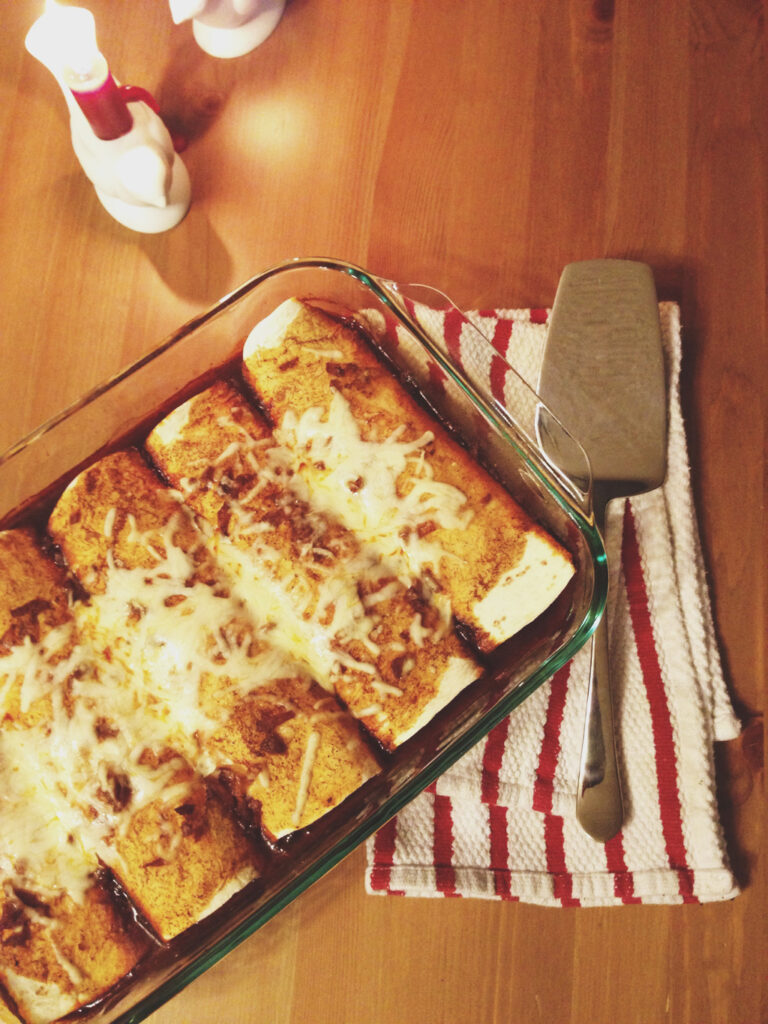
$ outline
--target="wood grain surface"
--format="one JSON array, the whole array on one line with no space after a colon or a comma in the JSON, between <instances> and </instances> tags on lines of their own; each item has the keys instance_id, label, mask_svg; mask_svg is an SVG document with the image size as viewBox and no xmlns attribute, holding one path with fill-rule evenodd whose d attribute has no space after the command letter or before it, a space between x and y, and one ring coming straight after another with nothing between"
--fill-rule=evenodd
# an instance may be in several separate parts
<instances>
[{"instance_id":1,"label":"wood grain surface","mask_svg":"<svg viewBox=\"0 0 768 1024\"><path fill-rule=\"evenodd\" d=\"M661 296L681 302L684 331L683 396L700 524L727 681L746 727L742 738L718 749L722 813L734 868L745 891L731 904L562 911L467 900L422 901L364 896L361 849L150 1018L153 1024L498 1024L545 1021L557 1024L750 1024L768 1020L762 716L766 692L766 150L766 6L755 0L292 0L275 34L254 53L233 61L215 61L196 47L189 25L174 27L165 0L79 0L96 15L100 42L117 78L152 90L168 122L189 139L184 158L193 180L194 202L183 224L161 236L140 236L121 227L104 212L72 153L64 101L51 75L24 51L24 34L43 8L43 0L0 0L0 318L0 450L100 381L155 346L172 330L255 273L290 256L338 256L397 280L432 283L464 308L550 304L564 263L599 256L635 257L653 265Z\"/></svg>"}]
</instances>

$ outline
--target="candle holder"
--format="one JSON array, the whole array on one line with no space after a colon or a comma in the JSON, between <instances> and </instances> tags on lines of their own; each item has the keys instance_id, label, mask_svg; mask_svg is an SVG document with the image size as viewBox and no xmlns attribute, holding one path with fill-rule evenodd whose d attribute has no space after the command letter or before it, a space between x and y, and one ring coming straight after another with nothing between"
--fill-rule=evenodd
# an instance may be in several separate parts
<instances>
[{"instance_id":1,"label":"candle holder","mask_svg":"<svg viewBox=\"0 0 768 1024\"><path fill-rule=\"evenodd\" d=\"M49 1L45 12L32 26L26 37L27 50L50 70L61 88L69 109L71 138L75 154L107 212L120 223L133 230L145 233L160 233L177 225L187 212L191 199L191 187L187 170L174 148L173 142L150 94L138 87L118 85L112 76L106 61L97 48L93 16L86 9L60 6Z\"/></svg>"},{"instance_id":2,"label":"candle holder","mask_svg":"<svg viewBox=\"0 0 768 1024\"><path fill-rule=\"evenodd\" d=\"M176 25L192 19L193 34L199 46L210 55L220 58L232 58L244 55L259 45L274 31L282 16L287 0L170 0L171 14Z\"/></svg>"},{"instance_id":3,"label":"candle holder","mask_svg":"<svg viewBox=\"0 0 768 1024\"><path fill-rule=\"evenodd\" d=\"M126 104L133 120L130 132L112 140L99 140L84 115L70 108L71 137L75 153L86 175L92 183L102 205L112 217L124 226L141 233L160 233L175 227L185 216L191 201L191 183L186 167L174 149L170 134L161 119L148 103L140 101Z\"/></svg>"}]
</instances>

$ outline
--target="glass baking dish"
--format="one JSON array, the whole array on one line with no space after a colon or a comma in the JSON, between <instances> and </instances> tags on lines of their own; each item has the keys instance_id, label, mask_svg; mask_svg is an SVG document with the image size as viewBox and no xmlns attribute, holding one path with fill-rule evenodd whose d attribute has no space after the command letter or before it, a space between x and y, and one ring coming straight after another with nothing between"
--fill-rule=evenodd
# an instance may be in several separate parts
<instances>
[{"instance_id":1,"label":"glass baking dish","mask_svg":"<svg viewBox=\"0 0 768 1024\"><path fill-rule=\"evenodd\" d=\"M582 450L515 371L503 364L508 409L494 397L488 384L491 363L497 380L501 360L487 339L440 293L422 286L402 286L377 277L356 266L333 259L296 259L266 270L185 325L146 356L82 398L0 456L0 529L31 521L42 522L66 483L87 464L119 446L140 442L160 416L219 376L237 374L242 346L251 328L287 298L298 297L361 325L394 371L513 495L517 501L571 552L577 571L565 591L545 613L494 652L483 675L396 752L383 756L383 770L318 822L283 841L269 859L262 876L209 917L164 946L158 945L133 974L86 1012L87 1019L107 1024L136 1024L247 937L363 841L467 751L570 658L587 641L603 610L607 589L605 552L592 518L589 464ZM462 343L449 349L442 326L447 315Z\"/></svg>"}]
</instances>

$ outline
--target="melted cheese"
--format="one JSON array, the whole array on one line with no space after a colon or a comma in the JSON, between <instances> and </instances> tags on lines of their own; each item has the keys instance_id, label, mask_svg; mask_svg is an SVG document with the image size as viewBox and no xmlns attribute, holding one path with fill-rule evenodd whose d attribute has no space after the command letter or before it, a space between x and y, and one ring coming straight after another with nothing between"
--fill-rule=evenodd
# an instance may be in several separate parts
<instances>
[{"instance_id":1,"label":"melted cheese","mask_svg":"<svg viewBox=\"0 0 768 1024\"><path fill-rule=\"evenodd\" d=\"M135 688L125 666L98 647L93 621L98 605L72 605L72 619L50 631L37 643L28 637L0 660L0 694L5 705L12 687L18 687L20 720L9 719L0 733L0 761L4 788L0 792L0 832L4 840L0 857L0 875L39 893L65 892L81 903L100 861L116 864L115 843L137 809L157 801L176 806L185 800L189 785L174 782L183 763L177 758L145 758L148 748L162 754L169 745L170 726L157 711L159 703ZM34 708L34 718L24 717Z\"/></svg>"},{"instance_id":2,"label":"melted cheese","mask_svg":"<svg viewBox=\"0 0 768 1024\"><path fill-rule=\"evenodd\" d=\"M316 731L312 731L309 736L302 765L300 783L292 819L294 827L298 828L301 822L308 797L314 765L316 760L320 742L320 734Z\"/></svg>"},{"instance_id":3,"label":"melted cheese","mask_svg":"<svg viewBox=\"0 0 768 1024\"><path fill-rule=\"evenodd\" d=\"M275 430L276 439L292 453L293 467L310 482L312 499L319 508L338 517L366 542L375 545L385 557L404 556L411 576L420 577L426 567L436 568L447 553L427 528L435 524L446 529L464 529L474 516L465 495L458 487L435 480L424 450L435 438L430 430L411 442L400 441L404 428L400 426L384 441L365 441L347 400L334 388L328 408L309 408L300 415L288 410ZM289 298L255 326L249 334L242 353L245 363L275 349L277 340L288 334L292 322L303 314L303 303ZM330 355L326 349L304 341L301 351L324 362L329 358L343 358L343 354Z\"/></svg>"},{"instance_id":4,"label":"melted cheese","mask_svg":"<svg viewBox=\"0 0 768 1024\"><path fill-rule=\"evenodd\" d=\"M229 518L228 537L215 532L210 541L218 562L236 582L236 591L270 626L270 641L299 659L328 691L333 689L333 680L344 668L364 672L382 687L374 662L380 651L374 635L379 619L376 606L396 596L411 580L391 580L392 566L363 544L355 555L340 561L323 545L311 540L300 554L301 564L292 564L270 540L271 524L261 519L257 498L259 491L269 486L281 489L286 509L290 509L295 499L312 505L306 520L317 538L322 538L328 522L323 504L315 500L292 469L296 458L289 448L268 437L254 438L236 417L234 407L224 406L217 422L232 439L214 459L214 483L251 472L258 476L250 492L237 498L227 495ZM181 437L194 398L162 422L154 435L161 444L170 445ZM203 481L208 484L208 462L190 457L185 477L177 482L188 501ZM441 605L441 624L436 634L422 629L420 642L439 640L451 617L444 600ZM414 484L414 503L431 515L433 497ZM356 641L371 653L371 661L348 654L349 645ZM399 445L393 440L393 449L417 452L420 445ZM368 592L361 602L359 588L364 582ZM311 573L303 560L310 559ZM450 511L442 512L452 522Z\"/></svg>"},{"instance_id":5,"label":"melted cheese","mask_svg":"<svg viewBox=\"0 0 768 1024\"><path fill-rule=\"evenodd\" d=\"M412 576L419 577L427 567L437 567L446 555L445 549L434 537L433 525L448 529L464 530L474 516L465 494L455 486L435 480L430 463L424 456L425 449L435 438L429 430L414 441L401 442L402 427L383 441L365 441L348 402L338 391L334 390L329 408L309 408L300 417L290 411L285 414L275 432L276 438L291 454L294 469L310 483L312 500L318 507L342 520L367 543L374 545L386 557L404 557Z\"/></svg>"},{"instance_id":6,"label":"melted cheese","mask_svg":"<svg viewBox=\"0 0 768 1024\"><path fill-rule=\"evenodd\" d=\"M463 532L486 533L485 525L497 515L508 516L503 504L491 514L464 495L462 479L451 470L450 483L435 480L431 452L432 441L442 444L427 428L421 437L403 443L403 426L383 440L363 440L376 434L367 425L381 420L377 401L366 406L365 390L358 401L345 398L353 378L336 388L336 372L312 346L313 329L318 339L337 329L317 311L292 298L253 328L242 350L246 376L279 420L275 436L294 453L294 470L303 476L317 506L336 515L352 530L413 577L431 580L454 597L456 614L476 630L480 646L488 651L543 612L567 583L574 571L569 557L552 542L546 552L539 536L529 545L531 556L517 565L519 540L530 530L526 525L517 531L513 521L505 535L510 553L505 562L491 549L481 549L475 558L470 539L459 536ZM301 375L320 379L318 406L291 410L290 387L302 388ZM348 338L341 364L354 366L356 341ZM397 391L387 391L390 414L396 422ZM502 605L522 601L504 614ZM453 586L452 571L456 570L461 583ZM414 421L428 426L428 420L418 414Z\"/></svg>"},{"instance_id":7,"label":"melted cheese","mask_svg":"<svg viewBox=\"0 0 768 1024\"><path fill-rule=\"evenodd\" d=\"M15 887L28 888L45 897L54 898L65 892L80 904L92 883L99 862L93 852L84 848L81 838L85 820L81 811L69 801L57 782L58 774L45 730L41 728L18 730L6 728L0 734L0 770L3 782L0 792L0 834L4 838L0 853L0 875Z\"/></svg>"},{"instance_id":8,"label":"melted cheese","mask_svg":"<svg viewBox=\"0 0 768 1024\"><path fill-rule=\"evenodd\" d=\"M340 665L346 662L353 663L352 659L345 659L343 652L333 649L332 634L310 612L313 598L300 574L277 579L271 572L259 571L260 565L265 569L274 571L280 564L279 556L263 546L246 550L224 537L215 537L214 544L218 559L235 581L236 590L250 607L258 608L260 617L267 625L271 642L284 651L289 651L306 666L325 688L332 692L331 679ZM356 618L354 606L340 602L333 609L334 621L338 628L350 627ZM326 608L331 604L332 596L330 588L320 595L319 608Z\"/></svg>"},{"instance_id":9,"label":"melted cheese","mask_svg":"<svg viewBox=\"0 0 768 1024\"><path fill-rule=\"evenodd\" d=\"M124 672L115 663L98 663L95 651L78 642L67 659L51 667L44 644L25 644L23 652L45 684L48 713L40 725L29 728L5 728L0 735L0 758L4 782L8 778L8 791L0 799L0 822L6 850L16 851L13 857L30 866L29 887L38 892L41 886L68 892L77 901L81 901L100 858L106 863L116 864L115 838L126 830L134 811L155 801L167 801L172 807L184 801L189 786L170 786L182 763L177 759L165 759L158 764L144 758L147 748L162 751L168 744L168 732L132 687ZM15 660L13 654L2 662Z\"/></svg>"},{"instance_id":10,"label":"melted cheese","mask_svg":"<svg viewBox=\"0 0 768 1024\"><path fill-rule=\"evenodd\" d=\"M110 724L118 735L106 737L92 758L94 787L108 788L110 761L105 754L119 743L131 791L131 813L151 799L160 803L183 799L185 793L173 791L173 773L185 762L170 762L163 778L156 770L149 780L142 777L143 751L171 746L204 776L229 763L220 745L229 715L249 696L271 684L274 691L260 696L260 703L273 703L288 714L307 715L282 696L281 683L310 687L310 677L276 645L274 623L259 626L224 570L227 560L220 551L217 563L205 556L204 544L216 545L210 537L190 538L189 511L181 508L162 526L143 534L134 518L107 514L111 542L86 580L100 590L75 609L78 632L111 676ZM292 740L292 730L286 726L285 742L302 743L300 776L296 780L296 806L300 819L309 800L319 740L318 731L296 730L304 739ZM99 818L112 832L90 836L104 862L120 870L119 846L110 840L121 832L131 817L100 808ZM98 706L100 679L77 679L78 711L86 698ZM251 606L263 621L271 603L251 594ZM163 843L179 840L177 835L160 830L155 841L159 857ZM338 591L328 591L335 599L335 619L342 605ZM177 536L192 547L183 550L175 542ZM131 569L125 559L137 559L141 565ZM128 522L113 537L115 522ZM368 771L361 764L359 782ZM62 749L71 738L62 734ZM267 766L259 774L268 780ZM336 701L335 714L344 714Z\"/></svg>"},{"instance_id":11,"label":"melted cheese","mask_svg":"<svg viewBox=\"0 0 768 1024\"><path fill-rule=\"evenodd\" d=\"M6 656L0 659L0 707L4 704L13 685L20 684L19 700L21 713L26 714L35 703L49 695L52 689L62 684L77 667L79 652L71 650L73 642L73 630L70 622L49 631L42 643L35 643L28 636Z\"/></svg>"},{"instance_id":12,"label":"melted cheese","mask_svg":"<svg viewBox=\"0 0 768 1024\"><path fill-rule=\"evenodd\" d=\"M144 740L167 741L205 776L222 765L220 753L212 753L206 741L223 727L235 707L251 693L280 680L302 676L302 670L276 646L272 629L267 643L239 597L232 592L232 581L224 575L215 583L194 581L195 566L189 555L174 545L175 524L171 520L159 535L155 530L151 541L139 535L135 539L158 554L153 568L118 568L111 559L101 594L94 595L82 614L80 626L98 648L108 652L113 665L121 666L131 684L125 695L134 707L148 708L151 721L141 724ZM258 608L262 621L274 603L251 595L252 607ZM220 552L219 569L226 560ZM281 707L288 708L288 702L280 700Z\"/></svg>"},{"instance_id":13,"label":"melted cheese","mask_svg":"<svg viewBox=\"0 0 768 1024\"><path fill-rule=\"evenodd\" d=\"M393 703L403 699L402 717L411 718L413 704L440 702L442 692L454 696L456 673L442 644L446 639L454 647L452 610L447 594L431 593L427 581L420 578L412 594L413 576L343 523L336 503L322 501L297 471L297 455L254 421L237 393L225 389L190 400L182 413L173 413L151 437L150 450L190 504L217 522L221 506L226 514L226 534L214 531L210 541L218 562L235 581L235 590L249 607L256 608L270 627L270 641L298 658L328 692L337 692L352 713L389 745L395 732L391 722ZM459 527L466 522L464 493L433 481L422 449L433 440L430 432L411 444L402 443L399 430L385 445L392 457L381 459L378 445L364 445L346 404L340 399L335 407L366 453L372 467L389 466L388 498L389 531L398 545L404 539L396 535L398 498L395 480L402 471L409 474L408 507L414 510L413 522ZM217 451L191 441L209 422L208 435L217 438ZM478 667L471 657L462 660L466 682L477 677ZM382 504L368 503L371 523L385 515ZM423 618L417 603L425 592L431 599L432 609ZM421 544L424 559L429 542L426 528L410 539ZM323 468L325 448L316 456ZM191 422L195 425L188 437L184 431Z\"/></svg>"}]
</instances>

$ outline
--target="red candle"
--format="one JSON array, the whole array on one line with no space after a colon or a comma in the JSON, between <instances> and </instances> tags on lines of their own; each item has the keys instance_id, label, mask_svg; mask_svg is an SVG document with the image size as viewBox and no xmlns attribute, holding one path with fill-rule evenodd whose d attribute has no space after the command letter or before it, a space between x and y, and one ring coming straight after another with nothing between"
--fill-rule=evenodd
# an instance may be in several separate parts
<instances>
[{"instance_id":1,"label":"red candle","mask_svg":"<svg viewBox=\"0 0 768 1024\"><path fill-rule=\"evenodd\" d=\"M133 126L133 119L123 94L107 68L106 76L102 82L94 87L90 85L86 88L79 89L68 83L72 95L88 121L95 135L102 140L116 139L128 133Z\"/></svg>"}]
</instances>

